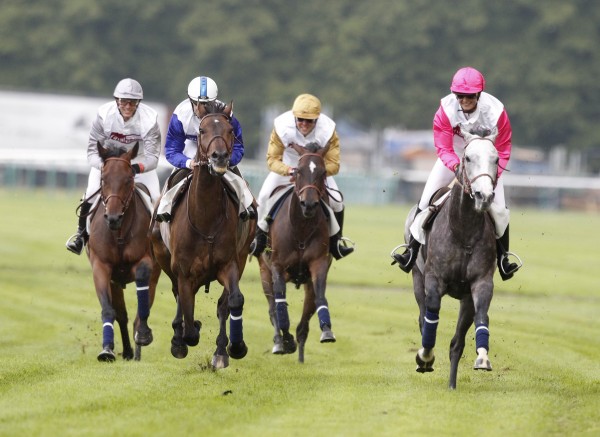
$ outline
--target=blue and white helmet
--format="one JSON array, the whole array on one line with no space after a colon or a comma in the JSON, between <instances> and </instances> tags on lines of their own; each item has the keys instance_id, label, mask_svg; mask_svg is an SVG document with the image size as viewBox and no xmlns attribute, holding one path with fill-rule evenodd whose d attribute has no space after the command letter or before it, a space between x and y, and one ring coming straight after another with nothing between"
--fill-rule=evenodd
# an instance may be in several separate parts
<instances>
[{"instance_id":1,"label":"blue and white helmet","mask_svg":"<svg viewBox=\"0 0 600 437\"><path fill-rule=\"evenodd\" d=\"M216 82L209 77L203 76L194 78L189 84L188 87L188 94L189 98L195 102L206 102L213 101L217 99L218 92L218 88Z\"/></svg>"}]
</instances>

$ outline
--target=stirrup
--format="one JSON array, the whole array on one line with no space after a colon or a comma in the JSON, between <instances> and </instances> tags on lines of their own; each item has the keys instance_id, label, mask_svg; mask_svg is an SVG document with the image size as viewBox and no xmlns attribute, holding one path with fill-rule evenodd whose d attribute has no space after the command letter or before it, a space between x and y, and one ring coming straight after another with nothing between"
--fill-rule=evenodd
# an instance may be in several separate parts
<instances>
[{"instance_id":1,"label":"stirrup","mask_svg":"<svg viewBox=\"0 0 600 437\"><path fill-rule=\"evenodd\" d=\"M398 263L400 264L398 259L402 254L395 253L400 249L405 249L405 252L411 250L409 249L409 245L408 243L404 243L399 245L398 245L391 251L390 255L393 260L391 264L392 265Z\"/></svg>"},{"instance_id":2,"label":"stirrup","mask_svg":"<svg viewBox=\"0 0 600 437\"><path fill-rule=\"evenodd\" d=\"M407 243L396 246L393 250L390 255L393 260L391 265L398 263L399 268L406 273L409 273L412 269L416 261L416 255L419 253L414 249ZM404 263L402 257L408 253L409 257L408 260ZM404 248L405 252L401 254L396 252L399 248Z\"/></svg>"},{"instance_id":3,"label":"stirrup","mask_svg":"<svg viewBox=\"0 0 600 437\"><path fill-rule=\"evenodd\" d=\"M503 278L510 279L513 275L515 273L523 266L523 262L518 255L512 252L506 252L500 257L499 267L500 273ZM507 271L504 268L504 262L506 259L509 265L513 264L516 266ZM513 256L517 259L518 263L511 263L508 256Z\"/></svg>"},{"instance_id":4,"label":"stirrup","mask_svg":"<svg viewBox=\"0 0 600 437\"><path fill-rule=\"evenodd\" d=\"M66 248L71 252L77 255L81 255L85 244L84 237L83 233L77 232L70 237L69 237L65 244Z\"/></svg>"},{"instance_id":5,"label":"stirrup","mask_svg":"<svg viewBox=\"0 0 600 437\"><path fill-rule=\"evenodd\" d=\"M336 253L332 255L338 260L354 252L355 248L355 242L347 237L340 237L337 241L335 248Z\"/></svg>"}]
</instances>

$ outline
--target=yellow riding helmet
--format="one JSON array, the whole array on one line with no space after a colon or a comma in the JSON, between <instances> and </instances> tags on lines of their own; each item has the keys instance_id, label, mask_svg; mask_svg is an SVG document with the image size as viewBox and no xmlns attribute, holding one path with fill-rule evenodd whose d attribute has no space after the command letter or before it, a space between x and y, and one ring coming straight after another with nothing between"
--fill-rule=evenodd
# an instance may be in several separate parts
<instances>
[{"instance_id":1,"label":"yellow riding helmet","mask_svg":"<svg viewBox=\"0 0 600 437\"><path fill-rule=\"evenodd\" d=\"M292 111L294 116L298 118L312 119L316 119L319 117L321 110L321 104L320 100L316 97L310 94L300 94L295 100L293 104Z\"/></svg>"}]
</instances>

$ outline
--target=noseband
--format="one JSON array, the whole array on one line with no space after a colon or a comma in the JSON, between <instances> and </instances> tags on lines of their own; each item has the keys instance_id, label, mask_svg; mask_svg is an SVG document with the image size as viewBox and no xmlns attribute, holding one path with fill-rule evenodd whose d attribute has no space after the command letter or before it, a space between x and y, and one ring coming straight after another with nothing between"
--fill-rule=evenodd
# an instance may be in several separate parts
<instances>
[{"instance_id":1,"label":"noseband","mask_svg":"<svg viewBox=\"0 0 600 437\"><path fill-rule=\"evenodd\" d=\"M494 146L494 142L488 138L473 138L465 145L463 155L460 166L461 168L461 176L463 191L471 197L473 196L472 189L472 183L478 179L482 177L488 177L491 179L493 187L495 190L497 182L496 177L491 175L487 173L483 173L475 176L469 180L466 174L466 170L465 159L466 155L465 153L467 148L471 143L472 141L480 139L490 141Z\"/></svg>"},{"instance_id":2,"label":"noseband","mask_svg":"<svg viewBox=\"0 0 600 437\"><path fill-rule=\"evenodd\" d=\"M307 184L302 187L298 188L297 186L295 189L295 193L299 198L301 194L308 189L313 189L317 191L319 197L320 199L322 195L322 191L321 188L320 188L314 184ZM324 160L322 156L316 153L305 153L299 157L299 162L302 158L312 156L318 157L324 164Z\"/></svg>"},{"instance_id":3,"label":"noseband","mask_svg":"<svg viewBox=\"0 0 600 437\"><path fill-rule=\"evenodd\" d=\"M198 148L199 154L199 161L198 161L200 165L209 165L208 155L208 151L212 142L218 139L221 139L225 145L227 151L230 156L233 149L233 143L234 141L233 136L229 144L227 141L222 135L217 135L213 136L204 148L202 144L200 138L200 131L197 137ZM216 117L220 116L225 118L229 124L230 118L226 114L220 113L210 113L203 116L200 120L200 130L202 130L201 126L203 121L210 117Z\"/></svg>"},{"instance_id":4,"label":"noseband","mask_svg":"<svg viewBox=\"0 0 600 437\"><path fill-rule=\"evenodd\" d=\"M133 196L134 190L135 188L133 184L131 190L128 194L127 198L124 200L117 194L111 194L105 197L103 188L104 184L104 180L101 176L101 186L102 184L101 193L101 199L104 206L106 207L107 203L112 197L116 197L120 201L122 205L122 210L119 216L123 216L129 205ZM127 163L130 168L131 172L131 178L133 181L134 176L130 161L122 158L117 158L113 157L105 160L104 165L109 162L110 161L121 161ZM104 171L104 167L103 165L102 174Z\"/></svg>"}]
</instances>

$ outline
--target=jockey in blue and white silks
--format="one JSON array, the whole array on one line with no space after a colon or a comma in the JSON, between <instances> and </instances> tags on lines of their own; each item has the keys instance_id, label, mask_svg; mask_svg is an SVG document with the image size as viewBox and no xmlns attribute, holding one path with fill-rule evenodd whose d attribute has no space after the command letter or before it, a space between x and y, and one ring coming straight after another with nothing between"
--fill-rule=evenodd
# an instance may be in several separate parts
<instances>
[{"instance_id":1,"label":"jockey in blue and white silks","mask_svg":"<svg viewBox=\"0 0 600 437\"><path fill-rule=\"evenodd\" d=\"M218 91L216 83L209 77L201 76L192 80L188 86L188 99L181 102L174 111L170 120L166 136L165 155L167 159L176 169L181 168L191 169L198 148L197 137L199 130L200 120L205 113L203 106L206 102L216 101ZM231 187L235 190L240 201L240 214L253 215L252 205L254 198L245 180L237 174L228 169L224 177ZM234 141L232 153L230 160L230 167L238 166L244 155L244 148L241 124L236 117L232 115L231 122L234 132ZM178 185L164 193L157 211L157 220L162 221L169 221L173 197L178 190Z\"/></svg>"}]
</instances>

